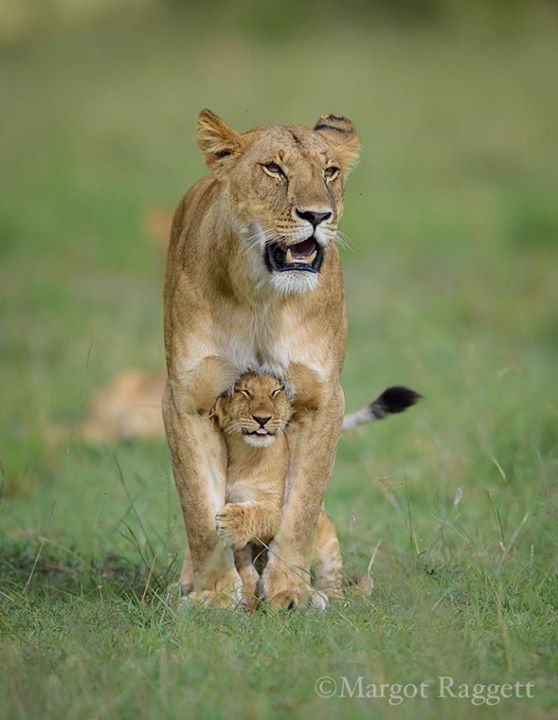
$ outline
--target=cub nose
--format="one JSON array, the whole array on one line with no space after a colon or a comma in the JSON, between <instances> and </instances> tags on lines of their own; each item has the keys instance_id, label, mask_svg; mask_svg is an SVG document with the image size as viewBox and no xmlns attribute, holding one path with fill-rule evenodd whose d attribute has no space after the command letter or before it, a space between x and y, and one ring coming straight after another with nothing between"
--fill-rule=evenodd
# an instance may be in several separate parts
<instances>
[{"instance_id":1,"label":"cub nose","mask_svg":"<svg viewBox=\"0 0 558 720\"><path fill-rule=\"evenodd\" d=\"M263 427L271 418L271 416L267 416L265 417L253 415L253 419L261 426Z\"/></svg>"},{"instance_id":2,"label":"cub nose","mask_svg":"<svg viewBox=\"0 0 558 720\"><path fill-rule=\"evenodd\" d=\"M301 219L309 221L312 225L314 229L321 223L327 220L332 216L332 212L328 211L324 212L309 210L302 211L298 209L296 211L297 216Z\"/></svg>"}]
</instances>

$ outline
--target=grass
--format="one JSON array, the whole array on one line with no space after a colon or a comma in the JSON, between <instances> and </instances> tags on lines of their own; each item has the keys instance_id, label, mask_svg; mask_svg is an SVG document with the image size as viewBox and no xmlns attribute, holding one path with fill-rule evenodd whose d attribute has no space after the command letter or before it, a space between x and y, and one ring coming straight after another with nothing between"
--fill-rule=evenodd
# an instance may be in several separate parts
<instances>
[{"instance_id":1,"label":"grass","mask_svg":"<svg viewBox=\"0 0 558 720\"><path fill-rule=\"evenodd\" d=\"M155 15L148 21L39 38L28 46L3 50L0 74L6 102L2 114L0 249L3 295L0 346L2 356L0 558L1 718L308 717L472 717L541 718L555 716L557 667L557 388L558 221L555 129L558 125L555 17L504 32L382 25L248 38L220 27L200 31ZM325 505L339 529L348 580L365 574L374 551L374 592L366 598L350 585L346 604L323 615L219 612L181 608L165 592L177 577L183 534L166 448L159 442L101 447L50 442L48 427L79 422L96 387L127 366L157 369L162 365L161 260L143 224L149 207L169 208L204 170L193 141L194 116L202 106L212 107L239 128L266 121L310 123L325 112L343 112L359 126L365 153L348 189L344 227L355 249L344 256L351 333L343 385L351 408L393 383L404 382L427 396L418 408L381 426L362 429L342 441ZM320 698L313 687L322 675L366 682L415 683L451 674L457 683L535 682L534 699L506 699L493 707L434 697L391 705L386 699Z\"/></svg>"}]
</instances>

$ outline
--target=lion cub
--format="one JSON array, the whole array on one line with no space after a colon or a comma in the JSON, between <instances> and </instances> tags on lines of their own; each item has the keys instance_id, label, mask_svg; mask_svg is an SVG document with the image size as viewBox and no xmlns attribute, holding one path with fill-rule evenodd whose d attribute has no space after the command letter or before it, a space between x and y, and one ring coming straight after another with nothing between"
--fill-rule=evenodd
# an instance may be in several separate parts
<instances>
[{"instance_id":1,"label":"lion cub","mask_svg":"<svg viewBox=\"0 0 558 720\"><path fill-rule=\"evenodd\" d=\"M285 430L291 417L292 409L284 385L274 377L252 373L244 374L235 384L232 394L219 397L211 413L225 435L228 452L226 503L216 516L216 529L223 542L235 551L235 562L243 583L243 592L248 606L253 607L257 601L257 586L259 575L254 565L254 556L262 552L278 531L281 520L285 483L289 462L289 452ZM312 563L313 584L316 589L327 596L340 595L342 591L342 563L339 544L334 524L322 510L319 520Z\"/></svg>"}]
</instances>

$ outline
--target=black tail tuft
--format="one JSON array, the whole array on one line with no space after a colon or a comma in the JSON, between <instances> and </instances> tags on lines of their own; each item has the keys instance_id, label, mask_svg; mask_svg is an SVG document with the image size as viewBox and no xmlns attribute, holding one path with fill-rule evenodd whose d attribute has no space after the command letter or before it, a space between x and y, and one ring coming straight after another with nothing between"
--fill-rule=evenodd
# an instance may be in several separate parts
<instances>
[{"instance_id":1,"label":"black tail tuft","mask_svg":"<svg viewBox=\"0 0 558 720\"><path fill-rule=\"evenodd\" d=\"M380 405L385 414L392 414L401 413L418 402L423 396L413 390L403 386L394 386L385 390L379 397L376 402Z\"/></svg>"}]
</instances>

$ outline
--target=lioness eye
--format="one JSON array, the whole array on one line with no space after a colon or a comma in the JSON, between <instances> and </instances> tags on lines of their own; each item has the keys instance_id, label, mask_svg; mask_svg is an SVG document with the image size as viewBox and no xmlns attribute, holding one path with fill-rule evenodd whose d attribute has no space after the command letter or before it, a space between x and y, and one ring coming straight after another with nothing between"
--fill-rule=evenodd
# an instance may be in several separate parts
<instances>
[{"instance_id":1,"label":"lioness eye","mask_svg":"<svg viewBox=\"0 0 558 720\"><path fill-rule=\"evenodd\" d=\"M335 166L330 166L326 168L325 167L324 173L325 177L329 180L333 180L337 175L339 171L339 168Z\"/></svg>"},{"instance_id":2,"label":"lioness eye","mask_svg":"<svg viewBox=\"0 0 558 720\"><path fill-rule=\"evenodd\" d=\"M284 174L281 168L278 164L274 163L267 163L262 166L265 172L270 175L275 176L283 176Z\"/></svg>"}]
</instances>

